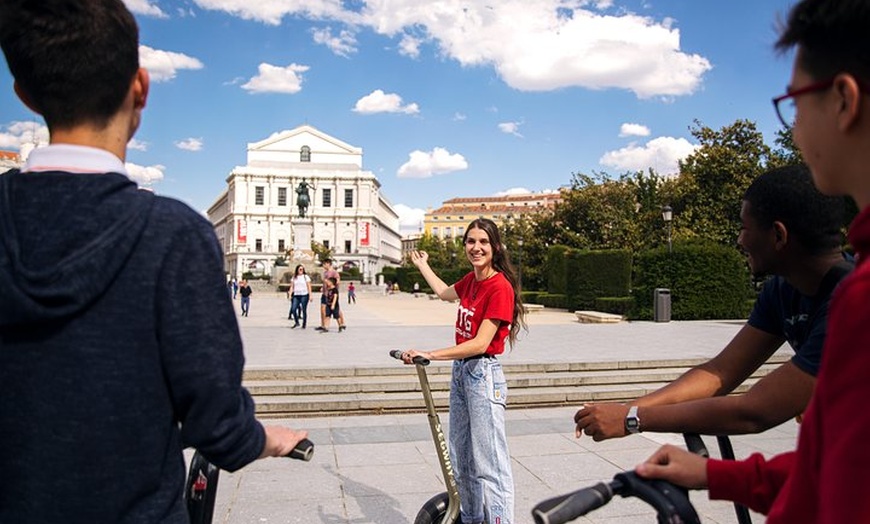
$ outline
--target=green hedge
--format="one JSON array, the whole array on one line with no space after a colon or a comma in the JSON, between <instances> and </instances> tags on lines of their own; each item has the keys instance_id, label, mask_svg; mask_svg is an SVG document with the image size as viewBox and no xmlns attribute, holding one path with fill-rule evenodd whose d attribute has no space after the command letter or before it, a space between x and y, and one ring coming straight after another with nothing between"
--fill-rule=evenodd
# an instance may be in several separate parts
<instances>
[{"instance_id":1,"label":"green hedge","mask_svg":"<svg viewBox=\"0 0 870 524\"><path fill-rule=\"evenodd\" d=\"M524 304L535 304L539 303L539 296L545 292L538 291L521 291L521 299Z\"/></svg>"},{"instance_id":2,"label":"green hedge","mask_svg":"<svg viewBox=\"0 0 870 524\"><path fill-rule=\"evenodd\" d=\"M630 296L625 297L604 297L596 298L594 302L594 310L602 312L616 314L625 316L629 316L631 312L635 307L635 298Z\"/></svg>"},{"instance_id":3,"label":"green hedge","mask_svg":"<svg viewBox=\"0 0 870 524\"><path fill-rule=\"evenodd\" d=\"M630 252L623 250L567 250L564 255L567 273L566 280L566 294L568 298L568 308L575 310L579 309L587 310L595 307L595 300L599 297L616 297L629 296L631 280L631 266L632 258Z\"/></svg>"},{"instance_id":4,"label":"green hedge","mask_svg":"<svg viewBox=\"0 0 870 524\"><path fill-rule=\"evenodd\" d=\"M672 254L665 248L659 248L641 253L635 259L632 294L637 304L632 313L632 318L651 320L653 316L653 296L655 288L669 288L671 293L671 319L676 320L726 319L746 318L748 300L752 295L750 274L744 257L736 249L705 241L695 241L690 243L674 244Z\"/></svg>"},{"instance_id":5,"label":"green hedge","mask_svg":"<svg viewBox=\"0 0 870 524\"><path fill-rule=\"evenodd\" d=\"M564 294L540 293L537 298L538 302L548 308L557 308L564 309L568 308L567 296Z\"/></svg>"},{"instance_id":6,"label":"green hedge","mask_svg":"<svg viewBox=\"0 0 870 524\"><path fill-rule=\"evenodd\" d=\"M547 292L553 294L565 294L567 289L567 271L565 253L569 251L569 247L562 245L555 245L548 248L546 263L548 277L547 280Z\"/></svg>"}]
</instances>

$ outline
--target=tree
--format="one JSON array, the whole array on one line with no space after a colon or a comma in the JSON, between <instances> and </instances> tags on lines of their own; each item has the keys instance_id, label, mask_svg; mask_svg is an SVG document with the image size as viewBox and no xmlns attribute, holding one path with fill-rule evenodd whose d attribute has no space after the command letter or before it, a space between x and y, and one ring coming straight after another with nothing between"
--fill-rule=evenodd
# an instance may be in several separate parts
<instances>
[{"instance_id":1,"label":"tree","mask_svg":"<svg viewBox=\"0 0 870 524\"><path fill-rule=\"evenodd\" d=\"M743 194L752 181L766 169L771 159L771 148L764 143L763 137L752 121L738 120L733 124L714 130L695 121L696 126L690 132L700 142L700 147L684 161L680 162L679 180L671 188L673 201L675 237L687 232L727 245L734 245L740 228L739 215Z\"/></svg>"}]
</instances>

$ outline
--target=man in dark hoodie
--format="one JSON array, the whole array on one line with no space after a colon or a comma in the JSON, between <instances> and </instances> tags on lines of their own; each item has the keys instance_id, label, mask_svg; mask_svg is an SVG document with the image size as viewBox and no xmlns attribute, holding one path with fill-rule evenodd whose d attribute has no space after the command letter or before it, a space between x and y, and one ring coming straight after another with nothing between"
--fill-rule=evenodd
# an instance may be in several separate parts
<instances>
[{"instance_id":1,"label":"man in dark hoodie","mask_svg":"<svg viewBox=\"0 0 870 524\"><path fill-rule=\"evenodd\" d=\"M52 145L33 151L22 170L0 175L0 522L187 522L182 496L185 470L182 448L192 446L223 469L236 470L260 457L285 455L307 434L278 426L264 428L255 418L253 400L241 384L244 355L231 300L226 291L220 250L209 223L186 205L139 190L125 175L125 148L139 124L150 81L138 62L138 28L121 0L4 0L0 6L0 43L21 101L46 119Z\"/></svg>"}]
</instances>

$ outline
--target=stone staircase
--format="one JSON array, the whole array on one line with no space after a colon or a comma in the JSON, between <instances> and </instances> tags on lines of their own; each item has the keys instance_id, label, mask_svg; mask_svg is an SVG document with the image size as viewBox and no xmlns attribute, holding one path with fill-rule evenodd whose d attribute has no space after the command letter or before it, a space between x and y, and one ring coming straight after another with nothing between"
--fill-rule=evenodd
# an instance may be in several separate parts
<instances>
[{"instance_id":1,"label":"stone staircase","mask_svg":"<svg viewBox=\"0 0 870 524\"><path fill-rule=\"evenodd\" d=\"M371 414L421 412L425 409L415 368L397 362L395 366L368 368L250 369L245 371L244 384L254 397L260 417L304 417L346 414ZM659 388L707 359L685 359L611 362L526 364L504 364L509 390L508 409L577 405L592 401L621 401L633 399ZM433 397L439 410L446 411L451 364L438 362L427 367ZM788 360L788 355L776 354L735 392L743 392L760 378Z\"/></svg>"}]
</instances>

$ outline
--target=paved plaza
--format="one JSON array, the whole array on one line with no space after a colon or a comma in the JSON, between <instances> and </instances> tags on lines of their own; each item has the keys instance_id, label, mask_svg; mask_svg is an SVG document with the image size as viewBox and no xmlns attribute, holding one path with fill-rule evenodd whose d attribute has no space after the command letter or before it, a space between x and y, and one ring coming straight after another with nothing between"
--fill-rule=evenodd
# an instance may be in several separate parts
<instances>
[{"instance_id":1,"label":"paved plaza","mask_svg":"<svg viewBox=\"0 0 870 524\"><path fill-rule=\"evenodd\" d=\"M313 460L307 463L283 459L263 459L236 473L221 472L214 523L411 524L421 504L444 488L425 413L284 419L267 421L308 430L317 447ZM450 344L456 305L404 293L386 296L379 290L360 288L356 305L343 305L349 329L343 332L320 333L312 329L319 324L318 302L310 304L308 329L291 329L287 316L288 301L279 294L254 294L249 317L239 318L248 368L293 367L380 367L401 364L387 357L389 349L435 349ZM532 522L530 510L539 501L605 480L645 459L663 443L682 443L679 435L647 433L600 443L574 437L572 417L577 407L507 410L507 427L516 491L516 523ZM618 361L711 357L735 334L743 322L728 321L598 324L581 324L571 312L546 310L529 314L529 331L503 361L516 363L547 362ZM798 425L790 422L761 434L733 438L735 453L740 458L759 451L769 455L794 448ZM650 507L635 499L616 498L607 506L575 522L618 524L656 521ZM693 492L691 497L704 523L736 523L731 504L707 501L706 492ZM447 413L440 414L446 426Z\"/></svg>"}]
</instances>

